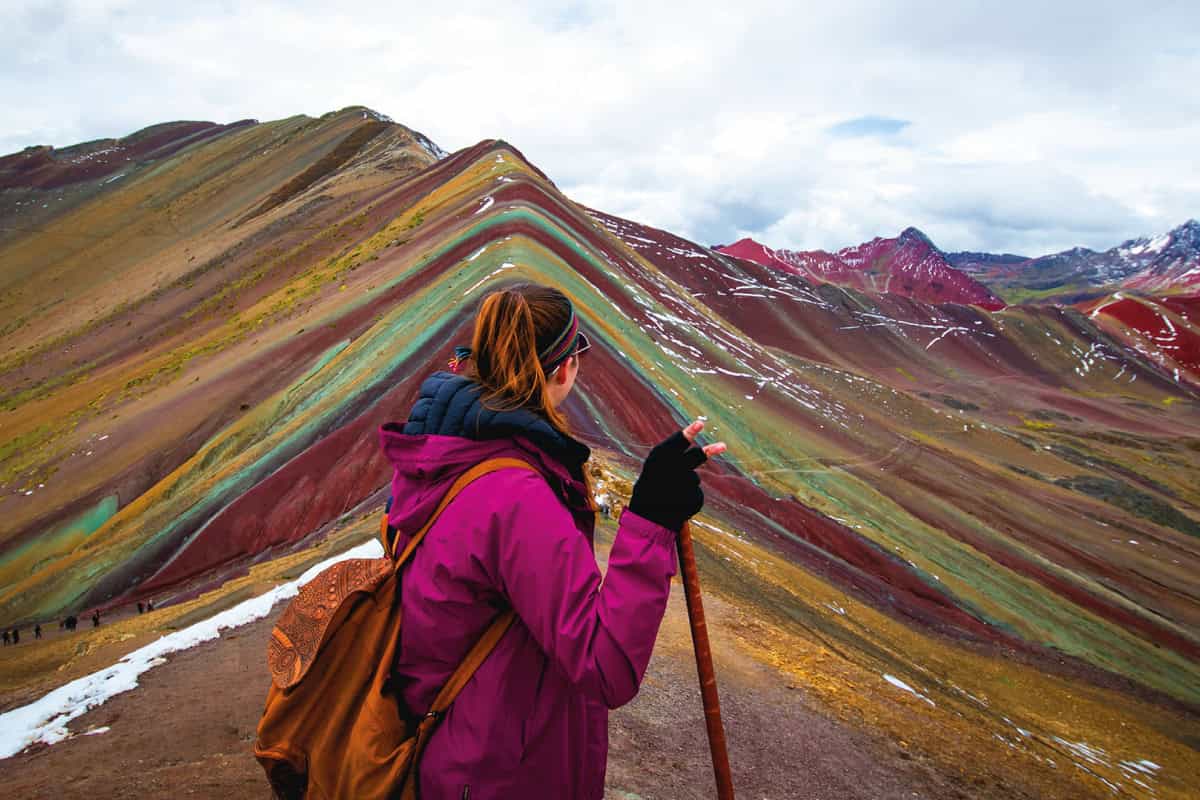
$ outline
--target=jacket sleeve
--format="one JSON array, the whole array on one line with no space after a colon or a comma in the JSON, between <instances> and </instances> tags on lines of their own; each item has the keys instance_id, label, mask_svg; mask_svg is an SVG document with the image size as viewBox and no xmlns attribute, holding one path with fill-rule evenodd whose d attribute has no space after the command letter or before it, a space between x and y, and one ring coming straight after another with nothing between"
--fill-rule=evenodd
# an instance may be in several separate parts
<instances>
[{"instance_id":1,"label":"jacket sleeve","mask_svg":"<svg viewBox=\"0 0 1200 800\"><path fill-rule=\"evenodd\" d=\"M509 490L515 502L505 502L493 516L498 553L498 583L533 637L574 686L610 708L617 708L635 697L647 666L670 593L670 578L676 573L675 532L624 510L610 554L607 572L603 579L587 538L577 528L572 516L541 476L523 472L510 479Z\"/></svg>"}]
</instances>

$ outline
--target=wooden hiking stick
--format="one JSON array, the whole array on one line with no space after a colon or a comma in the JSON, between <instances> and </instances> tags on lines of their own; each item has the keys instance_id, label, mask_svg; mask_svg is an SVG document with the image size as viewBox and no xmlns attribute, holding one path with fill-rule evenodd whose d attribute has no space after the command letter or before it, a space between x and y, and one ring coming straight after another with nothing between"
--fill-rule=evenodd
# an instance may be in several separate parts
<instances>
[{"instance_id":1,"label":"wooden hiking stick","mask_svg":"<svg viewBox=\"0 0 1200 800\"><path fill-rule=\"evenodd\" d=\"M713 664L701 596L699 578L695 560L689 523L685 521L677 539L679 560L681 567L686 602L694 647L705 718L719 800L733 800L734 794Z\"/></svg>"}]
</instances>

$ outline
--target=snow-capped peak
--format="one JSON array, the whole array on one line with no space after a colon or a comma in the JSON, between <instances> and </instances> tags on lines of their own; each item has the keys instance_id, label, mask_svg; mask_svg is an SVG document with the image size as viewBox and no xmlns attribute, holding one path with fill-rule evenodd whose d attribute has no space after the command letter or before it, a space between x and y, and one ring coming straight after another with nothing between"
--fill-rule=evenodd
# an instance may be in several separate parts
<instances>
[{"instance_id":1,"label":"snow-capped peak","mask_svg":"<svg viewBox=\"0 0 1200 800\"><path fill-rule=\"evenodd\" d=\"M1117 252L1125 256L1133 256L1149 254L1158 254L1169 244L1172 238L1172 233L1165 233L1151 239L1141 238L1129 241L1117 248Z\"/></svg>"}]
</instances>

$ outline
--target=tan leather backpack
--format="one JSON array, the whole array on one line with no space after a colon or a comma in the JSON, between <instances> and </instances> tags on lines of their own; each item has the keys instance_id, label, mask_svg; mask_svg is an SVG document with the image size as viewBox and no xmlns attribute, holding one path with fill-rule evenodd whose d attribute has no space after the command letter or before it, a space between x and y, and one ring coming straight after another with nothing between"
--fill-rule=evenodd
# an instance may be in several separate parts
<instances>
[{"instance_id":1,"label":"tan leather backpack","mask_svg":"<svg viewBox=\"0 0 1200 800\"><path fill-rule=\"evenodd\" d=\"M449 705L516 618L510 609L500 614L469 652L437 696L427 714L418 721L407 718L403 702L388 682L401 630L400 569L451 500L473 480L495 470L515 467L538 471L527 462L510 457L483 461L462 475L448 491L422 529L413 536L403 553L396 558L384 516L381 534L386 555L377 559L351 559L332 565L305 585L279 618L268 646L268 663L272 677L263 716L258 726L254 754L265 770L276 796L285 799L329 800L386 798L417 799L417 767L421 754Z\"/></svg>"}]
</instances>

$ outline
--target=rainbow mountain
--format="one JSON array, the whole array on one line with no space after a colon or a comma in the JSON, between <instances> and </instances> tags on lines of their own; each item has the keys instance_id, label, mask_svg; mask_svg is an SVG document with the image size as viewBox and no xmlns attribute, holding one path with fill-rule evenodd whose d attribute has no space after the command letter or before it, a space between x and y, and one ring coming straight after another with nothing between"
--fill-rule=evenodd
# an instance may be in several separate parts
<instances>
[{"instance_id":1,"label":"rainbow mountain","mask_svg":"<svg viewBox=\"0 0 1200 800\"><path fill-rule=\"evenodd\" d=\"M473 307L486 292L511 280L551 282L573 296L594 345L566 407L576 433L595 450L594 477L618 507L650 447L697 414L731 450L703 468L707 503L694 527L704 586L745 612L751 633L731 644L801 681L833 714L907 740L949 769L970 759L1027 771L1030 786L1068 786L1182 797L1200 781L1200 597L1200 372L1181 347L1200 332L1186 301L1170 307L1131 293L1091 308L944 304L810 280L574 203L512 145L491 139L447 155L421 134L360 106L319 117L229 124L171 123L126 137L59 150L32 149L0 159L0 329L0 623L31 623L154 597L159 605L184 601L306 550L347 525L369 536L383 506L389 474L375 437L380 424L405 417L421 380L469 339ZM1136 327L1147 314L1168 320L1174 339Z\"/></svg>"}]
</instances>

